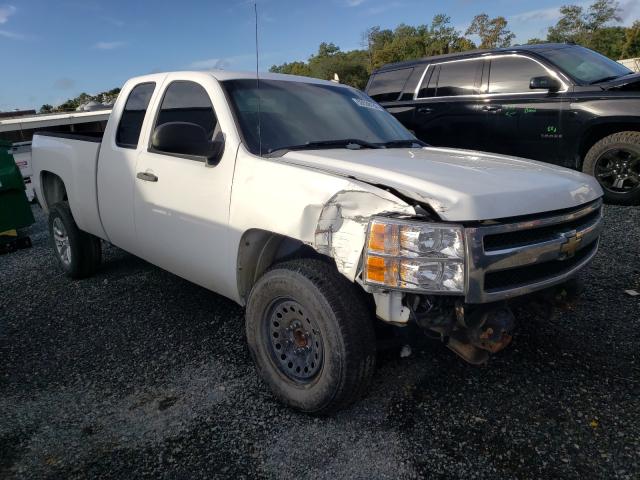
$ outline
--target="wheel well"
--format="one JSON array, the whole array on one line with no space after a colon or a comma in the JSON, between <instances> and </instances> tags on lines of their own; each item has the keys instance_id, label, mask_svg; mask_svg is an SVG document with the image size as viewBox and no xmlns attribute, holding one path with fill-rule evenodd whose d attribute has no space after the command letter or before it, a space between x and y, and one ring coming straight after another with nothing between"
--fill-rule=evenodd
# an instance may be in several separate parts
<instances>
[{"instance_id":1,"label":"wheel well","mask_svg":"<svg viewBox=\"0 0 640 480\"><path fill-rule=\"evenodd\" d=\"M592 127L583 135L579 152L579 168L581 169L585 157L591 147L600 140L612 134L625 131L640 131L640 123L626 122L621 122L617 123L609 123L597 125Z\"/></svg>"},{"instance_id":2,"label":"wheel well","mask_svg":"<svg viewBox=\"0 0 640 480\"><path fill-rule=\"evenodd\" d=\"M336 265L333 259L318 252L310 246L305 244L299 240L272 232L259 229L253 229L244 233L240 242L237 261L237 276L238 290L241 298L246 301L249 293L254 284L268 268L277 263L296 258L318 258Z\"/></svg>"},{"instance_id":3,"label":"wheel well","mask_svg":"<svg viewBox=\"0 0 640 480\"><path fill-rule=\"evenodd\" d=\"M41 174L41 182L44 199L43 199L47 209L56 203L68 200L66 189L63 181L58 175L44 170Z\"/></svg>"}]
</instances>

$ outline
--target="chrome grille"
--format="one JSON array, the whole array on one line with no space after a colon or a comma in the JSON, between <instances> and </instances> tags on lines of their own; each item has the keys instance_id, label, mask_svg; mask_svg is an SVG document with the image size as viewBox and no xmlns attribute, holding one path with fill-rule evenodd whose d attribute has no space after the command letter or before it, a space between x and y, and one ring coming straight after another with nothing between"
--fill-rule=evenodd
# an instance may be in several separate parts
<instances>
[{"instance_id":1,"label":"chrome grille","mask_svg":"<svg viewBox=\"0 0 640 480\"><path fill-rule=\"evenodd\" d=\"M466 302L471 303L482 303L506 299L549 287L567 280L588 263L597 252L602 216L602 202L599 200L572 210L531 219L465 229L468 253Z\"/></svg>"}]
</instances>

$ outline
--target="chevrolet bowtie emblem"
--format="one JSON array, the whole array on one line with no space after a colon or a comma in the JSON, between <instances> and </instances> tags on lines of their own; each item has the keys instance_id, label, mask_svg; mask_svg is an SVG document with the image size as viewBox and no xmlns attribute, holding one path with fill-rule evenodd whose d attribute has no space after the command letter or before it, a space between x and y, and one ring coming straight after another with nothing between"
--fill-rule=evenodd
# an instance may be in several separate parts
<instances>
[{"instance_id":1,"label":"chevrolet bowtie emblem","mask_svg":"<svg viewBox=\"0 0 640 480\"><path fill-rule=\"evenodd\" d=\"M565 243L562 244L561 249L561 253L565 255L565 258L570 258L574 256L579 246L582 241L582 232L573 232L565 235Z\"/></svg>"}]
</instances>

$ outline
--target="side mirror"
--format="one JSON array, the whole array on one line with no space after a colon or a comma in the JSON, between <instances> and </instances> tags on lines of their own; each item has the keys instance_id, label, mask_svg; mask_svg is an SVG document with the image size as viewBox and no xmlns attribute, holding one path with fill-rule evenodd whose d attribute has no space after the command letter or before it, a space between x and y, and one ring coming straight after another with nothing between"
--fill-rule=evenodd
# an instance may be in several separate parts
<instances>
[{"instance_id":1,"label":"side mirror","mask_svg":"<svg viewBox=\"0 0 640 480\"><path fill-rule=\"evenodd\" d=\"M530 83L530 89L536 89L547 90L550 92L556 92L560 90L562 86L561 82L557 78L549 76L540 76L531 78Z\"/></svg>"},{"instance_id":2,"label":"side mirror","mask_svg":"<svg viewBox=\"0 0 640 480\"><path fill-rule=\"evenodd\" d=\"M184 122L168 122L157 127L153 133L151 144L152 148L157 151L179 155L202 157L206 160L207 165L216 165L221 158L224 148L224 139L221 134L213 141L210 140L207 133L203 127L194 123Z\"/></svg>"}]
</instances>

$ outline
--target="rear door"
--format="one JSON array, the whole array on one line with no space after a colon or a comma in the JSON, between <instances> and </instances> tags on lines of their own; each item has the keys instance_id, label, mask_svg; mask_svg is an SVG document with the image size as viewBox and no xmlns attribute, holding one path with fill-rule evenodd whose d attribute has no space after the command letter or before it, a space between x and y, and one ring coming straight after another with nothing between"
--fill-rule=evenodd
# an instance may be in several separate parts
<instances>
[{"instance_id":1,"label":"rear door","mask_svg":"<svg viewBox=\"0 0 640 480\"><path fill-rule=\"evenodd\" d=\"M569 106L569 99L564 92L551 93L547 91L531 90L529 84L532 77L554 75L547 67L538 61L521 55L494 56L489 60L490 66L489 73L484 80L487 86L484 108L488 111L489 116L487 138L491 140L487 147L487 151L556 163L560 161L563 132L563 113Z\"/></svg>"},{"instance_id":2,"label":"rear door","mask_svg":"<svg viewBox=\"0 0 640 480\"><path fill-rule=\"evenodd\" d=\"M135 199L135 222L141 257L182 277L216 291L227 291L228 241L228 213L237 146L227 142L222 158L216 166L210 166L201 158L154 150L148 142L138 159L136 170ZM188 122L201 125L213 140L234 126L221 124L216 112L224 108L224 94L219 84L210 76L203 76L199 82L184 79L178 74L170 74L166 79L156 116L146 138L159 126L168 122Z\"/></svg>"},{"instance_id":3,"label":"rear door","mask_svg":"<svg viewBox=\"0 0 640 480\"><path fill-rule=\"evenodd\" d=\"M423 73L422 80L414 96L415 107L412 125L417 137L431 145L473 149L484 149L484 124L487 114L483 109L478 95L484 62L481 58L473 58L428 65Z\"/></svg>"},{"instance_id":4,"label":"rear door","mask_svg":"<svg viewBox=\"0 0 640 480\"><path fill-rule=\"evenodd\" d=\"M133 206L134 200L134 188L135 170L138 156L142 148L141 133L149 106L159 85L153 81L149 81L125 87L121 93L126 99L121 112L115 111L111 114L120 121L114 125L109 122L99 154L97 180L97 191L100 219L109 241L121 248L132 253L137 253ZM163 77L157 77L160 83Z\"/></svg>"}]
</instances>

